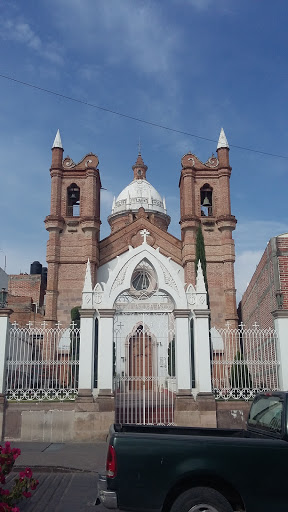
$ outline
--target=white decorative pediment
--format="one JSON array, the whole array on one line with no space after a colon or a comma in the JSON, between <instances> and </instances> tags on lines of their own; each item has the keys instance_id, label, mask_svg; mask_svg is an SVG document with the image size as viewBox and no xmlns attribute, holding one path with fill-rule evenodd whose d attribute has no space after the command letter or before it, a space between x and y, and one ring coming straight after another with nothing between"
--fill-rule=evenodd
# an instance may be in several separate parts
<instances>
[{"instance_id":1,"label":"white decorative pediment","mask_svg":"<svg viewBox=\"0 0 288 512\"><path fill-rule=\"evenodd\" d=\"M171 287L178 293L179 293L178 290L176 283L171 274L168 270L165 265L160 262L159 261L162 270L163 272L165 284L169 285Z\"/></svg>"},{"instance_id":2,"label":"white decorative pediment","mask_svg":"<svg viewBox=\"0 0 288 512\"><path fill-rule=\"evenodd\" d=\"M128 261L120 270L117 275L111 287L111 291L120 286L121 286L125 278L128 267Z\"/></svg>"},{"instance_id":3,"label":"white decorative pediment","mask_svg":"<svg viewBox=\"0 0 288 512\"><path fill-rule=\"evenodd\" d=\"M155 278L157 282L157 288L169 294L176 307L179 309L187 308L187 301L184 287L184 283L178 271L178 265L171 261L167 257L160 253L159 248L155 249L146 243L144 243L134 248L130 247L128 251L117 257L117 264L111 268L111 274L109 271L109 277L102 282L104 294L103 295L102 307L113 308L118 296L126 291L131 290L131 280L136 268L141 262L146 261L155 270Z\"/></svg>"}]
</instances>

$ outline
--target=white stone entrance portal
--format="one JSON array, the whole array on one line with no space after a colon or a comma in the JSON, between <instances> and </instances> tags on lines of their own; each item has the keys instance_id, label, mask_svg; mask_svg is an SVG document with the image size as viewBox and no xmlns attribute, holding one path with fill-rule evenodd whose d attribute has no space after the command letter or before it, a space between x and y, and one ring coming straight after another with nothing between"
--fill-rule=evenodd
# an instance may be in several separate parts
<instances>
[{"instance_id":1,"label":"white stone entrance portal","mask_svg":"<svg viewBox=\"0 0 288 512\"><path fill-rule=\"evenodd\" d=\"M98 350L98 387L93 393L100 396L114 396L116 422L131 423L152 423L173 424L175 399L179 396L195 396L199 393L211 393L210 349L209 344L209 314L204 281L200 263L198 269L196 289L191 285L184 283L184 273L182 267L147 244L145 235L142 245L128 251L105 265L98 268L98 283L92 289L90 266L88 261L83 293L82 312L92 325L97 316L99 325ZM86 382L93 382L93 375L88 375L84 368L91 370L91 360L87 359L90 343L92 360L95 356L93 339L89 340L85 332L85 349L80 347L80 382L83 377L83 386L87 392ZM194 336L191 340L192 324ZM86 357L86 365L82 363Z\"/></svg>"}]
</instances>

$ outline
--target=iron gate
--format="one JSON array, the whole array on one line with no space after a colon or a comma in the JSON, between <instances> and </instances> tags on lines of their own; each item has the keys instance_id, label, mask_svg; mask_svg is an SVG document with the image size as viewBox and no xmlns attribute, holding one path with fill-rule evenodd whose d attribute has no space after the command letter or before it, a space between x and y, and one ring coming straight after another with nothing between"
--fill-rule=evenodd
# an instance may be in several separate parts
<instances>
[{"instance_id":1,"label":"iron gate","mask_svg":"<svg viewBox=\"0 0 288 512\"><path fill-rule=\"evenodd\" d=\"M144 312L116 312L114 319L114 369L115 421L119 423L154 424L174 424L174 403L176 388L175 365L175 340L174 317L171 312L161 312L148 311Z\"/></svg>"}]
</instances>

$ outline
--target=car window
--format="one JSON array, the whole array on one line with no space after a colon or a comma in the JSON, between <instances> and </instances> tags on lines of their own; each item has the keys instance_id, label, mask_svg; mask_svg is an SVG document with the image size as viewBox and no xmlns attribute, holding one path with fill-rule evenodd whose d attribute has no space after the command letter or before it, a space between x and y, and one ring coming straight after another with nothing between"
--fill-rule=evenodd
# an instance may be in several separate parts
<instances>
[{"instance_id":1,"label":"car window","mask_svg":"<svg viewBox=\"0 0 288 512\"><path fill-rule=\"evenodd\" d=\"M283 403L280 397L274 397L265 396L261 397L253 403L249 416L248 423L251 427L261 428L267 430L277 433L281 433L283 407Z\"/></svg>"}]
</instances>

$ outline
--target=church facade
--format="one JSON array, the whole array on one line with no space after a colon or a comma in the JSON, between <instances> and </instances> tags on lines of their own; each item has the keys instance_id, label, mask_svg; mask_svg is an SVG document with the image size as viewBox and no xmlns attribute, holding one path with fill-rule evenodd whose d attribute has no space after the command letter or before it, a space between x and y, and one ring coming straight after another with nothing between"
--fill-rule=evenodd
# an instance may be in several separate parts
<instances>
[{"instance_id":1,"label":"church facade","mask_svg":"<svg viewBox=\"0 0 288 512\"><path fill-rule=\"evenodd\" d=\"M228 321L231 327L237 327L237 317L234 278L234 242L232 236L237 221L231 213L229 183L231 172L228 143L222 128L217 148L217 157L213 155L204 164L192 153L185 154L180 162L182 167L179 183L181 240L169 233L168 229L170 221L165 200L146 178L147 168L140 152L134 165L132 180L113 201L108 219L111 229L111 235L100 241L100 195L101 183L97 156L91 153L87 155L77 164L67 156L63 161L63 149L59 131L53 144L51 174L52 184L51 211L45 222L49 235L47 250L48 269L46 299L46 321L52 325L57 321L64 325L69 325L71 308L81 306L81 325L79 387L79 399L87 401L96 399L101 411L113 409L118 422L191 424L191 415L195 407L195 424L216 425L215 403L211 386L211 350L209 334L210 325L221 329ZM204 236L209 300L201 265L196 261L196 235L200 226Z\"/></svg>"},{"instance_id":2,"label":"church facade","mask_svg":"<svg viewBox=\"0 0 288 512\"><path fill-rule=\"evenodd\" d=\"M63 158L63 147L58 130L52 149L51 182L51 211L44 221L49 234L47 250L48 276L46 298L46 320L54 322L59 321L63 324L69 324L71 308L81 305L86 263L90 260L92 285L107 281L108 271L116 265L119 256L141 245L143 241L140 231L145 230L150 231L145 239L148 245L168 259L182 282L182 291L190 285L195 286L196 279L195 266L197 229L201 225L205 243L211 324L217 328L224 327L227 321L233 327L237 326L236 296L234 276L235 249L232 233L236 225L236 219L231 213L230 192L229 183L231 172L229 160L229 146L222 128L217 148L217 157L213 155L204 164L192 153L185 154L181 161L182 168L179 181L181 241L168 232L170 219L166 207L165 201L146 178L147 168L140 153L133 168L132 182L114 199L108 220L111 228L111 235L100 241L100 194L101 184L98 157L90 152L77 164L69 157Z\"/></svg>"}]
</instances>

